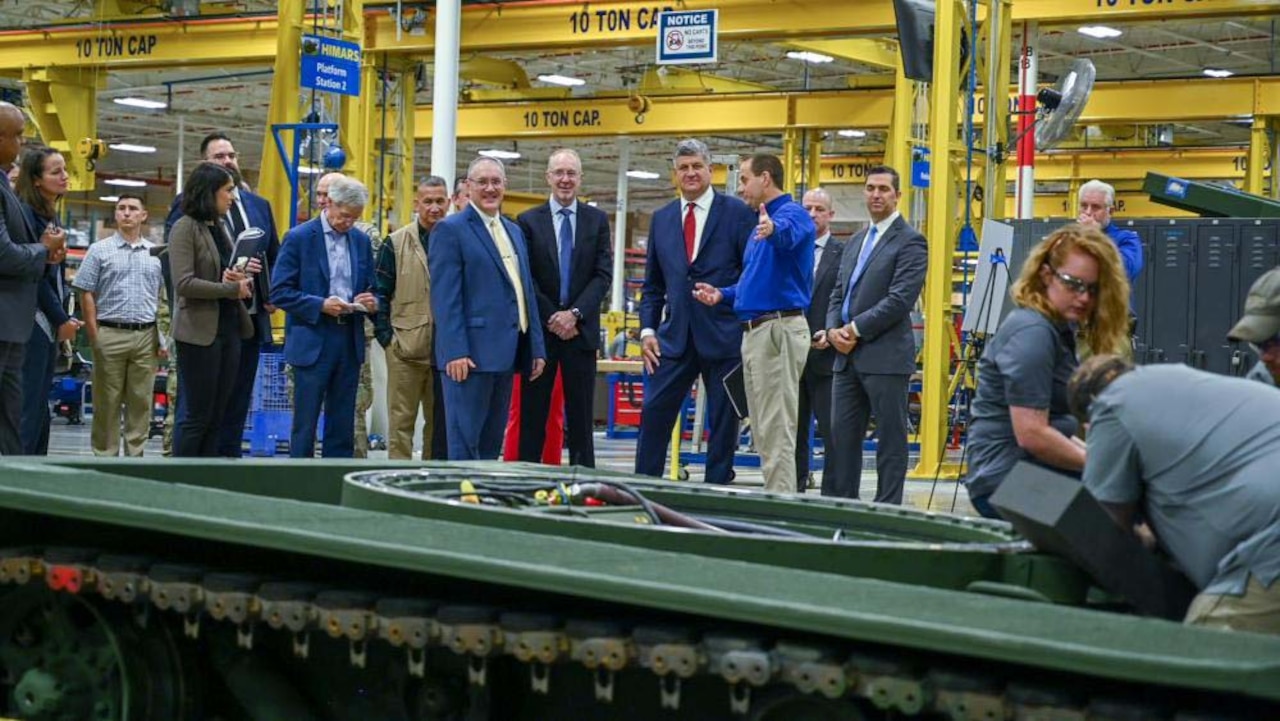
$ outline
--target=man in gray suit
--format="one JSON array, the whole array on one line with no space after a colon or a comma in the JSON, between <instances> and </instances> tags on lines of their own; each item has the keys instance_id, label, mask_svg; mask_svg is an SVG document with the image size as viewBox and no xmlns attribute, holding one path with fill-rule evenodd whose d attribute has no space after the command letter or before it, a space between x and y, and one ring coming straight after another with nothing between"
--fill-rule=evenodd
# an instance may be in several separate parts
<instances>
[{"instance_id":1,"label":"man in gray suit","mask_svg":"<svg viewBox=\"0 0 1280 721\"><path fill-rule=\"evenodd\" d=\"M37 289L46 264L60 263L65 257L65 232L60 229L47 229L41 236L29 224L17 198L8 184L7 176L0 176L0 455L21 455L20 427L22 400L22 369L25 349L34 325ZM25 118L20 110L12 104L0 102L0 168L7 169L16 159L21 149Z\"/></svg>"},{"instance_id":2,"label":"man in gray suit","mask_svg":"<svg viewBox=\"0 0 1280 721\"><path fill-rule=\"evenodd\" d=\"M824 474L823 494L858 498L863 444L872 412L877 420L877 464L878 486L874 501L901 504L908 456L907 435L907 402L908 380L915 367L915 344L909 316L924 284L927 265L927 240L903 220L896 209L901 196L899 173L888 166L875 166L869 170L864 192L872 225L850 241L843 255L827 313L827 331L815 339L817 347L833 346L837 354L833 363L832 434L827 452L835 464L835 474Z\"/></svg>"},{"instance_id":3,"label":"man in gray suit","mask_svg":"<svg viewBox=\"0 0 1280 721\"><path fill-rule=\"evenodd\" d=\"M797 436L795 460L798 488L805 489L809 485L811 420L816 415L818 431L829 449L831 441L831 417L832 369L836 352L825 342L821 349L814 347L810 349L800 383ZM804 193L803 205L814 222L817 236L815 247L815 273L811 302L806 313L810 335L815 336L825 332L829 302L839 268L844 244L831 234L830 225L834 215L833 200L828 192L819 187ZM822 493L830 495L825 479L834 477L832 459L829 451L824 459Z\"/></svg>"}]
</instances>

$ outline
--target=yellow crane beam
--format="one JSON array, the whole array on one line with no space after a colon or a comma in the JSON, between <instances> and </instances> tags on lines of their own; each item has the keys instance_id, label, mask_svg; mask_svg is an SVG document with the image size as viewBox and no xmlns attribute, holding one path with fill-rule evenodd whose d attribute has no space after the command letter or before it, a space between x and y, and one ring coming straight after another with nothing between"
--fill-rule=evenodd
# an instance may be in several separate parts
<instances>
[{"instance_id":1,"label":"yellow crane beam","mask_svg":"<svg viewBox=\"0 0 1280 721\"><path fill-rule=\"evenodd\" d=\"M31 114L43 143L62 153L66 159L70 190L92 190L96 184L94 169L96 160L105 150L96 133L97 109L97 95L106 76L102 71L92 68L51 68L28 70L24 75Z\"/></svg>"},{"instance_id":2,"label":"yellow crane beam","mask_svg":"<svg viewBox=\"0 0 1280 721\"><path fill-rule=\"evenodd\" d=\"M892 0L837 2L826 0L730 0L630 0L610 2L499 4L468 4L462 8L462 50L510 52L640 46L655 43L657 12L668 9L720 8L720 39L726 41L799 41L896 34ZM153 68L208 64L266 65L274 61L277 16L200 18L153 22L105 20L136 4L130 0L115 0L96 17L79 17L65 27L0 33L0 72L12 73L27 67L106 65L118 67ZM1274 0L1017 0L1012 7L1012 22L1037 21L1043 28L1101 22L1114 23L1268 16L1277 13ZM364 50L429 57L435 47L431 25L405 31L385 8L367 11Z\"/></svg>"},{"instance_id":3,"label":"yellow crane beam","mask_svg":"<svg viewBox=\"0 0 1280 721\"><path fill-rule=\"evenodd\" d=\"M536 102L465 104L459 107L459 138L568 137L612 135L693 134L708 132L777 132L788 127L828 129L843 128L884 129L892 117L893 88L800 93L716 94L654 98L650 110L639 119L627 106L627 97L560 99ZM1280 76L1249 78L1133 81L1098 83L1080 120L1081 124L1162 123L1280 115ZM415 123L418 139L430 139L431 107L419 106ZM975 104L975 122L981 122L986 96L978 95Z\"/></svg>"}]
</instances>

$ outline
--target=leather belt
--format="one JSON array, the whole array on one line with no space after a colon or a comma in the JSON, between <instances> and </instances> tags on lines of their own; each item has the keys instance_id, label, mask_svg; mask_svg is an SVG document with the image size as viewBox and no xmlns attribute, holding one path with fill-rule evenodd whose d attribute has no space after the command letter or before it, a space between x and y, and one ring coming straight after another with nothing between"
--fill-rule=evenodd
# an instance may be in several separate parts
<instances>
[{"instance_id":1,"label":"leather belt","mask_svg":"<svg viewBox=\"0 0 1280 721\"><path fill-rule=\"evenodd\" d=\"M798 309L788 309L790 310L775 311L763 314L752 319L741 323L741 325L744 331L749 331L766 323L778 319L802 315L804 310Z\"/></svg>"},{"instance_id":2,"label":"leather belt","mask_svg":"<svg viewBox=\"0 0 1280 721\"><path fill-rule=\"evenodd\" d=\"M327 314L322 314L322 318L326 319L330 322L337 325L346 325L351 321L350 314L345 314L336 316L332 316Z\"/></svg>"},{"instance_id":3,"label":"leather belt","mask_svg":"<svg viewBox=\"0 0 1280 721\"><path fill-rule=\"evenodd\" d=\"M99 326L120 330L137 331L147 330L152 328L156 325L155 321L143 323L127 323L100 319L97 322Z\"/></svg>"}]
</instances>

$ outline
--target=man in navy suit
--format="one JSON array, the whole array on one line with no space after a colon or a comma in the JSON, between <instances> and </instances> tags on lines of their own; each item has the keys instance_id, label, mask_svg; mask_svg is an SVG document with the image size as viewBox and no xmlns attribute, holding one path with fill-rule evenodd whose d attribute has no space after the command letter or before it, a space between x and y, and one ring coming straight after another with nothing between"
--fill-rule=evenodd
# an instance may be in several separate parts
<instances>
[{"instance_id":1,"label":"man in navy suit","mask_svg":"<svg viewBox=\"0 0 1280 721\"><path fill-rule=\"evenodd\" d=\"M65 233L58 229L46 229L43 236L31 225L16 195L11 191L7 176L0 179L0 455L21 455L23 451L20 434L22 403L22 372L25 350L34 326L38 286L44 276L46 264L59 264L66 256ZM25 117L17 107L6 102L0 102L0 168L6 168L16 160L22 147Z\"/></svg>"},{"instance_id":2,"label":"man in navy suit","mask_svg":"<svg viewBox=\"0 0 1280 721\"><path fill-rule=\"evenodd\" d=\"M238 165L238 156L228 136L220 131L205 136L200 145L203 160L220 165L229 171L236 183L235 196L232 206L223 223L232 242L248 228L258 228L266 234L265 251L254 255L264 270L255 275L254 296L245 302L254 325L254 337L242 340L238 372L219 432L217 454L228 457L240 457L242 453L242 438L258 368L261 346L272 344L271 317L274 307L269 305L271 272L277 262L280 244L271 206L266 199L249 191L243 181ZM165 224L165 238L181 215L181 193L174 200ZM168 286L168 259L166 255L161 258ZM176 359L170 357L171 373L176 374Z\"/></svg>"},{"instance_id":3,"label":"man in navy suit","mask_svg":"<svg viewBox=\"0 0 1280 721\"><path fill-rule=\"evenodd\" d=\"M513 374L518 367L527 374L525 382L535 382L544 370L546 352L524 236L518 225L500 216L506 185L505 167L496 159L481 157L472 161L467 174L471 196L467 207L437 223L429 237L428 260L432 308L437 320L436 339L436 366L445 370L443 383L450 460L498 459L511 398Z\"/></svg>"},{"instance_id":4,"label":"man in navy suit","mask_svg":"<svg viewBox=\"0 0 1280 721\"><path fill-rule=\"evenodd\" d=\"M832 368L836 352L827 345L821 349L815 348L810 349L800 384L796 462L797 482L802 489L808 484L810 472L810 444L812 432L812 420L816 415L818 429L829 451L831 440L831 408ZM814 188L803 195L803 204L815 224L817 234L815 252L815 270L812 301L806 313L810 334L814 335L825 330L830 297L840 264L844 243L836 239L830 231L831 220L835 216L833 201L829 193L821 188ZM823 478L834 474L832 459L828 451L824 459Z\"/></svg>"},{"instance_id":5,"label":"man in navy suit","mask_svg":"<svg viewBox=\"0 0 1280 721\"><path fill-rule=\"evenodd\" d=\"M834 347L831 436L827 448L835 463L834 473L824 473L822 494L859 498L863 443L872 412L877 418L877 502L901 504L908 458L908 381L915 368L916 347L909 315L921 292L927 268L926 238L904 221L896 209L901 196L899 174L885 165L869 168L864 190L871 226L851 240L843 253L828 308L827 331L815 339L817 348Z\"/></svg>"},{"instance_id":6,"label":"man in navy suit","mask_svg":"<svg viewBox=\"0 0 1280 721\"><path fill-rule=\"evenodd\" d=\"M560 149L550 155L546 177L552 191L552 199L521 214L517 221L528 243L530 268L547 350L547 369L538 381L522 384L519 443L521 461L540 462L546 434L546 424L557 368L562 372L567 438L571 464L594 468L593 420L596 358L600 343L599 308L612 280L611 238L607 214L578 200L577 195L583 178L580 156L571 149Z\"/></svg>"},{"instance_id":7,"label":"man in navy suit","mask_svg":"<svg viewBox=\"0 0 1280 721\"><path fill-rule=\"evenodd\" d=\"M285 357L294 372L294 411L290 444L290 457L312 458L321 406L326 410L322 452L324 457L353 457L355 397L366 345L363 325L367 315L377 311L377 300L372 291L374 266L370 238L354 226L368 201L368 189L353 178L334 178L329 187L329 205L314 219L292 229L286 235L272 278L271 301L287 313Z\"/></svg>"},{"instance_id":8,"label":"man in navy suit","mask_svg":"<svg viewBox=\"0 0 1280 721\"><path fill-rule=\"evenodd\" d=\"M705 306L693 296L695 282L722 288L736 283L741 272L745 247L757 217L742 201L712 190L710 152L703 142L691 138L677 144L673 162L681 197L658 210L652 219L640 308L641 341L644 364L650 376L646 388L636 455L636 473L654 476L662 475L672 430L684 400L697 376L702 375L707 396L709 438L705 482L725 484L731 481L738 426L722 380L740 361L742 329L732 308L724 304Z\"/></svg>"}]
</instances>

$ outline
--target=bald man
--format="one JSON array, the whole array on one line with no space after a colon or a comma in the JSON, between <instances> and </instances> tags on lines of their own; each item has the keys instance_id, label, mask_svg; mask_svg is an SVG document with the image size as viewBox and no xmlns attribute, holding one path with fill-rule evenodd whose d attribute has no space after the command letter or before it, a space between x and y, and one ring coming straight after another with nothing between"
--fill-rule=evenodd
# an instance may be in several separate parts
<instances>
[{"instance_id":1,"label":"bald man","mask_svg":"<svg viewBox=\"0 0 1280 721\"><path fill-rule=\"evenodd\" d=\"M22 369L26 346L34 327L38 282L44 274L45 265L59 263L66 257L65 230L48 228L42 236L29 224L18 199L10 187L7 175L0 182L0 455L22 455L20 432L22 401ZM21 149L25 120L23 113L14 105L0 101L0 168L7 170L17 158Z\"/></svg>"},{"instance_id":2,"label":"bald man","mask_svg":"<svg viewBox=\"0 0 1280 721\"><path fill-rule=\"evenodd\" d=\"M810 348L800 383L796 453L797 482L802 490L810 482L810 444L813 420L816 416L818 431L826 443L830 442L832 382L835 351L829 347L823 348ZM831 234L831 222L835 214L833 201L827 190L816 188L803 194L802 204L815 225L817 235L815 247L815 270L812 299L806 313L811 337L824 330L830 297L840 265L844 244ZM831 456L824 457L823 478L831 466Z\"/></svg>"}]
</instances>

